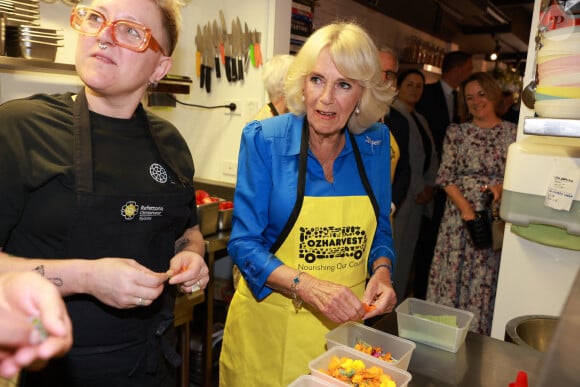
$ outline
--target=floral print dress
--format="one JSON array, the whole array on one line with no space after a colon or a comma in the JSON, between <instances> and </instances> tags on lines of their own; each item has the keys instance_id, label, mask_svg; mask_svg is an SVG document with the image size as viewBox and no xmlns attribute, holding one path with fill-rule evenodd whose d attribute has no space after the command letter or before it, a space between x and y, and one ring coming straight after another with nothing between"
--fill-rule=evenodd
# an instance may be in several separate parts
<instances>
[{"instance_id":1,"label":"floral print dress","mask_svg":"<svg viewBox=\"0 0 580 387\"><path fill-rule=\"evenodd\" d=\"M439 231L429 278L427 300L471 312L475 315L470 330L490 336L501 251L495 252L490 249L475 249L457 207L451 201L447 200ZM505 168L508 146L516 140L517 127L512 123L503 120L500 124L488 129L478 127L471 122L450 125L444 141L442 161L438 173L436 184L442 187L455 184L476 211L484 208L484 195L480 190L482 186L502 184Z\"/></svg>"}]
</instances>

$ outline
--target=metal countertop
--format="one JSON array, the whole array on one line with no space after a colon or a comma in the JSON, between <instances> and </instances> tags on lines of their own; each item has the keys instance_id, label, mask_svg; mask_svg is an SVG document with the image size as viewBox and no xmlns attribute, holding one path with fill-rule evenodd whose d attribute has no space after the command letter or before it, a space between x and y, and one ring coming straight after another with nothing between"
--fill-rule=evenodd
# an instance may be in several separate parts
<instances>
[{"instance_id":1,"label":"metal countertop","mask_svg":"<svg viewBox=\"0 0 580 387\"><path fill-rule=\"evenodd\" d=\"M468 332L465 343L454 353L417 343L410 362L408 370L412 375L412 379L408 386L411 387L454 386L475 387L479 386L500 387L507 387L516 380L518 371L525 371L528 376L529 385L533 386L539 372L543 357L541 352L533 350L511 343L471 332ZM393 312L383 317L373 324L374 328L396 335L398 334L396 313Z\"/></svg>"}]
</instances>

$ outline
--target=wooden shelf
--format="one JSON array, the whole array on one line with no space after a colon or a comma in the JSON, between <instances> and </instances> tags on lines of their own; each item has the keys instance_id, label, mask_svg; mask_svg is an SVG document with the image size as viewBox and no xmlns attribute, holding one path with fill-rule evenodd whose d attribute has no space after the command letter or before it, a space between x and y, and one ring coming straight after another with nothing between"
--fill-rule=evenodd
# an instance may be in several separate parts
<instances>
[{"instance_id":1,"label":"wooden shelf","mask_svg":"<svg viewBox=\"0 0 580 387\"><path fill-rule=\"evenodd\" d=\"M46 61L12 57L0 56L0 69L5 70L50 73L66 75L77 75L75 68L75 65L71 64L57 63Z\"/></svg>"}]
</instances>

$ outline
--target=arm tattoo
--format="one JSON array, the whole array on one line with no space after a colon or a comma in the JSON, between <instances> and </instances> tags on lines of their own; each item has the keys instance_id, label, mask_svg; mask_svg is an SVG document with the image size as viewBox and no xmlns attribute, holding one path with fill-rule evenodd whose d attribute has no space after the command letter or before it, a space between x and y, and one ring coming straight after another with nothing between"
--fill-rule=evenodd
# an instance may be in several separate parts
<instances>
[{"instance_id":1,"label":"arm tattoo","mask_svg":"<svg viewBox=\"0 0 580 387\"><path fill-rule=\"evenodd\" d=\"M175 243L175 253L177 253L184 250L184 249L190 242L190 241L187 237L183 236L184 237L180 237Z\"/></svg>"},{"instance_id":2,"label":"arm tattoo","mask_svg":"<svg viewBox=\"0 0 580 387\"><path fill-rule=\"evenodd\" d=\"M53 278L46 278L50 281L56 286L58 287L63 286L63 282L61 278L55 277ZM44 277L45 275L44 265L40 265L34 268L34 270L42 276Z\"/></svg>"}]
</instances>

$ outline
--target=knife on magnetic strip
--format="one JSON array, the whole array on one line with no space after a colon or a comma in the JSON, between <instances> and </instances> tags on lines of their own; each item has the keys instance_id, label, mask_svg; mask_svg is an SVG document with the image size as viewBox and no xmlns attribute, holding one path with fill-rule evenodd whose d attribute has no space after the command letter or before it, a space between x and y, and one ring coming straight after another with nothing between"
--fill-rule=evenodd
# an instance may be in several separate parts
<instances>
[{"instance_id":1,"label":"knife on magnetic strip","mask_svg":"<svg viewBox=\"0 0 580 387\"><path fill-rule=\"evenodd\" d=\"M214 60L214 47L212 42L211 29L209 22L203 29L204 37L204 46L205 52L204 56L205 68L205 88L208 93L212 92L211 91L211 85L212 71Z\"/></svg>"},{"instance_id":2,"label":"knife on magnetic strip","mask_svg":"<svg viewBox=\"0 0 580 387\"><path fill-rule=\"evenodd\" d=\"M237 45L236 50L237 66L237 70L238 80L243 80L244 74L243 76L244 70L243 66L244 44L244 36L242 30L241 23L239 17L236 17L236 25L235 36L234 40Z\"/></svg>"},{"instance_id":3,"label":"knife on magnetic strip","mask_svg":"<svg viewBox=\"0 0 580 387\"><path fill-rule=\"evenodd\" d=\"M195 66L196 76L201 79L201 70L202 50L203 40L200 26L198 24L197 29L197 31L195 36L196 50Z\"/></svg>"},{"instance_id":4,"label":"knife on magnetic strip","mask_svg":"<svg viewBox=\"0 0 580 387\"><path fill-rule=\"evenodd\" d=\"M219 9L219 14L221 26L221 35L223 39L224 53L224 62L223 62L228 82L232 81L231 69L230 65L231 61L231 46L229 37L227 31L227 27L223 11Z\"/></svg>"},{"instance_id":5,"label":"knife on magnetic strip","mask_svg":"<svg viewBox=\"0 0 580 387\"><path fill-rule=\"evenodd\" d=\"M215 64L216 78L221 78L220 59L220 45L221 41L218 24L217 26L217 20L213 20L212 27L212 45L214 49L214 58Z\"/></svg>"},{"instance_id":6,"label":"knife on magnetic strip","mask_svg":"<svg viewBox=\"0 0 580 387\"><path fill-rule=\"evenodd\" d=\"M230 58L230 69L232 77L232 81L237 81L238 79L236 63L236 59L238 46L237 41L237 29L235 20L232 20L232 38L230 42L232 46L232 55Z\"/></svg>"}]
</instances>

